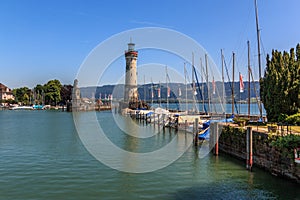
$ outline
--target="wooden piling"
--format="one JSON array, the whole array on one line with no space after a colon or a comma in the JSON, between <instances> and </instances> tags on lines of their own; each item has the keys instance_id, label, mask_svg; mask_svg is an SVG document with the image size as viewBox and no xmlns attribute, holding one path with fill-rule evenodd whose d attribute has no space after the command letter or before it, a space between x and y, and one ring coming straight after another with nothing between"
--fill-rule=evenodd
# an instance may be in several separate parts
<instances>
[{"instance_id":1,"label":"wooden piling","mask_svg":"<svg viewBox=\"0 0 300 200\"><path fill-rule=\"evenodd\" d=\"M146 113L145 117L146 125L148 124L148 115Z\"/></svg>"},{"instance_id":2,"label":"wooden piling","mask_svg":"<svg viewBox=\"0 0 300 200\"><path fill-rule=\"evenodd\" d=\"M212 124L213 132L214 130L213 134L214 138L214 144L215 142L214 147L214 155L218 156L219 150L219 146L218 137L219 139L218 130L218 124L219 123L215 122Z\"/></svg>"},{"instance_id":3,"label":"wooden piling","mask_svg":"<svg viewBox=\"0 0 300 200\"><path fill-rule=\"evenodd\" d=\"M198 138L199 140L198 134L198 130L199 120L197 117L195 120L195 133L194 131L195 135L195 139L194 140L195 146L198 146Z\"/></svg>"},{"instance_id":4,"label":"wooden piling","mask_svg":"<svg viewBox=\"0 0 300 200\"><path fill-rule=\"evenodd\" d=\"M252 139L252 127L247 127L246 146L247 145L246 147L247 155L246 168L251 171L252 171L253 159L252 144L253 146Z\"/></svg>"},{"instance_id":5,"label":"wooden piling","mask_svg":"<svg viewBox=\"0 0 300 200\"><path fill-rule=\"evenodd\" d=\"M158 114L157 123L158 121L158 128L160 128L160 114Z\"/></svg>"}]
</instances>

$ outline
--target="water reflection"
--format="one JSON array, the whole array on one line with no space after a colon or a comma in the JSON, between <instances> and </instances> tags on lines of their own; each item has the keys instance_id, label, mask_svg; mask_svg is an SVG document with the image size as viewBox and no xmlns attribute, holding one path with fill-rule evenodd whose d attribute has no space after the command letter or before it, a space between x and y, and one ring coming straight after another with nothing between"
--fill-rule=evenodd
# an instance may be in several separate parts
<instances>
[{"instance_id":1,"label":"water reflection","mask_svg":"<svg viewBox=\"0 0 300 200\"><path fill-rule=\"evenodd\" d=\"M275 177L266 172L256 168L251 172L246 170L244 161L237 160L222 153L217 158L211 154L201 159L199 157L199 152L194 146L190 146L181 157L170 165L154 172L139 174L120 172L103 165L87 152L74 129L70 113L29 111L20 112L8 111L0 111L0 118L1 123L0 130L0 183L0 199L56 199L60 200L69 199L299 199L300 194L299 185L286 180ZM103 112L97 117L107 131L107 137L121 148L127 147L138 152L144 152L164 146L170 143L172 138L176 139L174 147L181 145L188 146L191 134L171 132L167 129L158 133L149 141L142 139L136 142L134 137L129 137L129 141L125 141L125 134L111 122L112 115L108 112ZM108 159L112 159L118 165L123 166L126 159L121 155L116 157L109 157L114 153L104 148L100 153L106 154ZM90 113L81 113L80 117L85 123L82 128L89 135L90 130ZM136 169L141 162L140 158L134 162ZM142 167L152 164L150 159ZM51 120L47 123L50 118L57 118L57 120ZM37 121L42 123L32 123Z\"/></svg>"}]
</instances>

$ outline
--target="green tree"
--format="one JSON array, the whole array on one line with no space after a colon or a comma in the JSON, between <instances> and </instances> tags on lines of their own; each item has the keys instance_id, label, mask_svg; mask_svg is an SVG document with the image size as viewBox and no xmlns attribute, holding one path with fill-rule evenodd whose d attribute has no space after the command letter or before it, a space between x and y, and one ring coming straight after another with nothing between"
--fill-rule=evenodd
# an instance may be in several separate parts
<instances>
[{"instance_id":1,"label":"green tree","mask_svg":"<svg viewBox=\"0 0 300 200\"><path fill-rule=\"evenodd\" d=\"M44 86L43 86L39 84L38 83L34 89L35 103L35 104L39 104L39 105L43 104L44 98Z\"/></svg>"},{"instance_id":2,"label":"green tree","mask_svg":"<svg viewBox=\"0 0 300 200\"><path fill-rule=\"evenodd\" d=\"M291 115L295 114L300 111L300 44L298 44L296 48L296 55L294 49L292 48L289 53L285 51L283 53L276 50L272 50L272 58L267 54L267 64L264 76L260 81L260 95L265 108L267 113L268 121L278 121L280 116L285 115Z\"/></svg>"},{"instance_id":3,"label":"green tree","mask_svg":"<svg viewBox=\"0 0 300 200\"><path fill-rule=\"evenodd\" d=\"M71 101L72 97L72 92L73 86L71 85L63 85L61 88L60 94L61 96L61 102L59 102L63 104L66 105L68 101Z\"/></svg>"},{"instance_id":4,"label":"green tree","mask_svg":"<svg viewBox=\"0 0 300 200\"><path fill-rule=\"evenodd\" d=\"M12 90L14 97L15 95L16 102L18 102L22 104L23 105L29 105L31 104L30 99L31 101L32 94L31 90L27 87L20 87L22 88L17 88L13 89L13 92Z\"/></svg>"},{"instance_id":5,"label":"green tree","mask_svg":"<svg viewBox=\"0 0 300 200\"><path fill-rule=\"evenodd\" d=\"M45 105L46 104L48 104L56 106L59 101L61 101L61 97L60 93L62 85L61 85L60 81L55 79L56 80L52 80L48 81L48 83L44 85Z\"/></svg>"}]
</instances>

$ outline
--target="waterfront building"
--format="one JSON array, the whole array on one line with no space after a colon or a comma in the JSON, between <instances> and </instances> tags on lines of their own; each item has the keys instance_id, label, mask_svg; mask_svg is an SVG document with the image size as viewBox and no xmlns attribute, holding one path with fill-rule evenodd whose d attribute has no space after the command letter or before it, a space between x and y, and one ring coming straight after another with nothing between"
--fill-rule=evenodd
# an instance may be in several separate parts
<instances>
[{"instance_id":1,"label":"waterfront building","mask_svg":"<svg viewBox=\"0 0 300 200\"><path fill-rule=\"evenodd\" d=\"M4 84L0 83L0 100L13 100L15 99L13 95L12 90L6 86Z\"/></svg>"}]
</instances>

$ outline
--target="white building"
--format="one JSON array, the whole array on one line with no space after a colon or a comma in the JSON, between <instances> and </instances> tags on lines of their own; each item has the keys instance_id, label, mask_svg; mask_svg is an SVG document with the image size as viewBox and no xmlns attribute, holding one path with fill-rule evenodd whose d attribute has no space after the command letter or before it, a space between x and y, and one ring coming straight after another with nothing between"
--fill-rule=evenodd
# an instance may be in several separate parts
<instances>
[{"instance_id":1,"label":"white building","mask_svg":"<svg viewBox=\"0 0 300 200\"><path fill-rule=\"evenodd\" d=\"M4 84L0 83L0 100L13 100L15 99L13 95L12 90L6 86Z\"/></svg>"}]
</instances>

